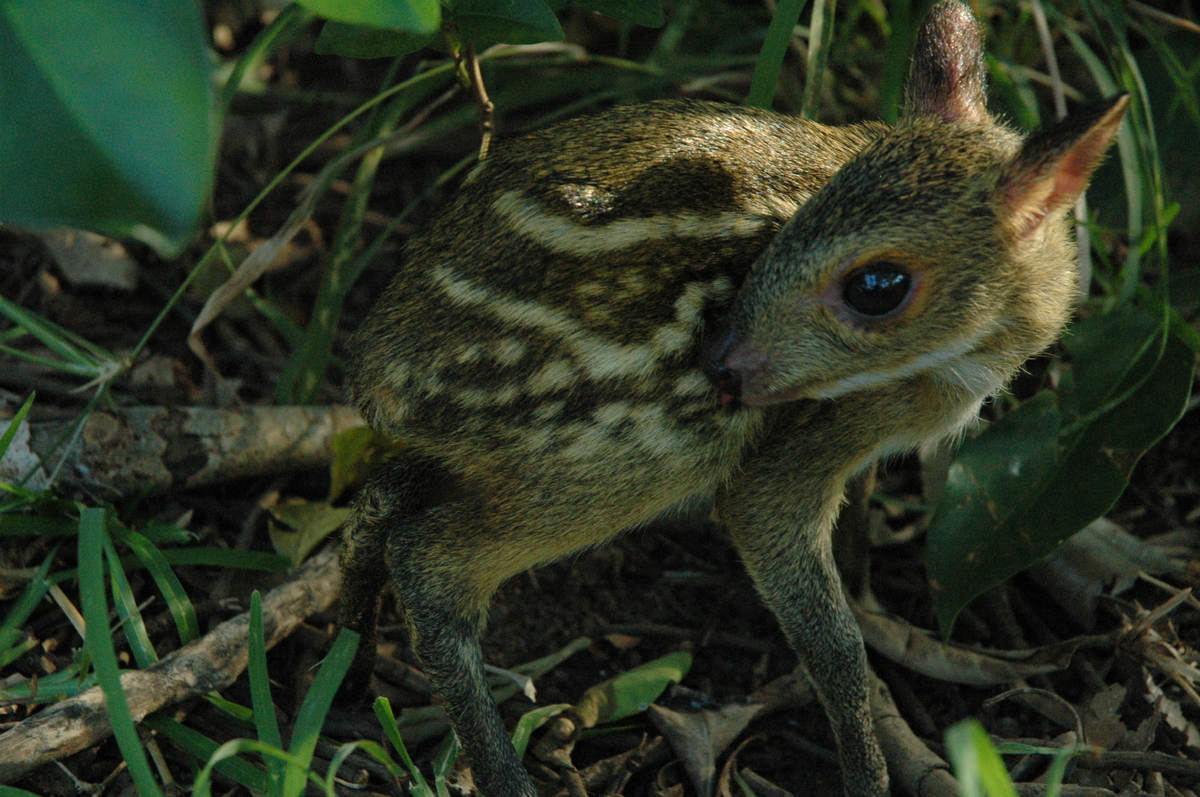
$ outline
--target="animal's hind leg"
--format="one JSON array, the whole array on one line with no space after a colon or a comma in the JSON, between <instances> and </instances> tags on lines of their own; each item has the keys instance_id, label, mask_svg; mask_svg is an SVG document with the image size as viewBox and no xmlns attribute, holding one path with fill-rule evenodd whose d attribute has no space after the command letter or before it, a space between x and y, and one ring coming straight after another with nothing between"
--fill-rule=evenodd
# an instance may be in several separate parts
<instances>
[{"instance_id":1,"label":"animal's hind leg","mask_svg":"<svg viewBox=\"0 0 1200 797\"><path fill-rule=\"evenodd\" d=\"M353 503L351 516L343 528L343 539L339 557L342 581L338 625L360 634L360 641L354 661L341 688L342 695L359 699L367 689L375 658L375 642L380 594L387 581L386 555L388 536L393 528L406 517L419 513L430 499L430 488L437 469L432 461L421 458L401 458L381 464L370 476Z\"/></svg>"},{"instance_id":2,"label":"animal's hind leg","mask_svg":"<svg viewBox=\"0 0 1200 797\"><path fill-rule=\"evenodd\" d=\"M480 495L469 495L448 503L432 507L392 528L388 541L388 561L394 586L402 600L414 652L452 721L472 769L474 779L487 797L536 797L536 791L513 748L487 686L479 638L484 628L488 601L500 581L539 559L533 552L513 551L503 538L520 527L488 512ZM523 561L521 554L525 552L531 561Z\"/></svg>"}]
</instances>

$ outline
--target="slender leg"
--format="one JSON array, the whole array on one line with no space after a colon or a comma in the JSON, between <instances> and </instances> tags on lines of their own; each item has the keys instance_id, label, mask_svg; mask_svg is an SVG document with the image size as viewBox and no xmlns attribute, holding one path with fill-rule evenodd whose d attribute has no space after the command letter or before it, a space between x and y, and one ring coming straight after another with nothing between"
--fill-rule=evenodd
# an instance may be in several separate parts
<instances>
[{"instance_id":1,"label":"slender leg","mask_svg":"<svg viewBox=\"0 0 1200 797\"><path fill-rule=\"evenodd\" d=\"M496 585L488 574L498 572L497 550L485 542L492 536L481 524L482 513L469 499L433 508L392 528L388 546L388 560L395 587L402 597L416 655L452 721L470 763L474 779L487 797L536 797L537 791L517 755L487 687L479 639L485 624L486 606Z\"/></svg>"},{"instance_id":2,"label":"slender leg","mask_svg":"<svg viewBox=\"0 0 1200 797\"><path fill-rule=\"evenodd\" d=\"M838 743L846 794L852 797L881 797L888 794L886 765L874 732L869 705L868 668L861 634L845 598L831 549L831 531L847 475L839 472L829 446L808 444L804 439L782 433L746 462L743 472L718 497L718 514L727 525L765 602L771 608L813 682L828 715Z\"/></svg>"}]
</instances>

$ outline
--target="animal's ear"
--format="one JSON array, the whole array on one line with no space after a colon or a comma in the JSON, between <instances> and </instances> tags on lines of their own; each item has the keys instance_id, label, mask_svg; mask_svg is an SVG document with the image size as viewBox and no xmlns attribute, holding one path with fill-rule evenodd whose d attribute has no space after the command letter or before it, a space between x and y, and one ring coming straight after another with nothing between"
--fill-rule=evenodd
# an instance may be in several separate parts
<instances>
[{"instance_id":1,"label":"animal's ear","mask_svg":"<svg viewBox=\"0 0 1200 797\"><path fill-rule=\"evenodd\" d=\"M986 122L989 118L986 108L985 79L981 33L971 10L959 0L942 0L930 10L919 29L908 86L904 118L934 116L949 122Z\"/></svg>"},{"instance_id":2,"label":"animal's ear","mask_svg":"<svg viewBox=\"0 0 1200 797\"><path fill-rule=\"evenodd\" d=\"M998 206L1002 222L1020 239L1035 232L1046 217L1073 205L1086 188L1092 174L1112 142L1129 103L1129 95L1123 94L1110 100L1090 105L1032 135L1003 173L998 189Z\"/></svg>"}]
</instances>

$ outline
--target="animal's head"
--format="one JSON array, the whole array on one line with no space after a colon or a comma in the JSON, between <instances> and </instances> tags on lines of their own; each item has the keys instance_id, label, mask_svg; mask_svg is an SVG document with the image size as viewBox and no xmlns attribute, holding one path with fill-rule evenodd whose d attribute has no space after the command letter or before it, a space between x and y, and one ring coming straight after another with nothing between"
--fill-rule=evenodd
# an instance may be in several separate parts
<instances>
[{"instance_id":1,"label":"animal's head","mask_svg":"<svg viewBox=\"0 0 1200 797\"><path fill-rule=\"evenodd\" d=\"M1050 344L1066 322L1076 289L1077 267L1068 214L1115 135L1127 103L1126 96L1091 106L1024 139L996 122L986 110L981 36L969 9L956 0L936 5L920 28L903 116L896 127L850 160L785 226L748 276L722 326L710 335L701 353L701 366L727 401L737 399L749 405L765 405L798 398L831 398L925 373L960 385L979 397L995 391L1023 360Z\"/></svg>"}]
</instances>

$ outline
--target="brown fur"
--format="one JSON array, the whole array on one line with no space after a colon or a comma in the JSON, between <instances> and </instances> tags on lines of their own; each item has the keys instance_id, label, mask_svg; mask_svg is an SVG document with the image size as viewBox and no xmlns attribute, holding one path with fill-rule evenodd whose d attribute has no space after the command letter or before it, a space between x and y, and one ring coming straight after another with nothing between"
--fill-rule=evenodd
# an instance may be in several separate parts
<instances>
[{"instance_id":1,"label":"brown fur","mask_svg":"<svg viewBox=\"0 0 1200 797\"><path fill-rule=\"evenodd\" d=\"M345 532L343 624L365 635L356 673L360 682L373 657L377 594L389 577L403 601L418 655L452 718L477 779L488 797L529 797L535 793L486 694L478 638L490 596L505 578L609 539L700 493L716 493L717 511L821 694L838 739L848 795L885 795L887 774L868 713L865 653L831 558L830 532L847 478L880 456L954 435L1025 360L1054 340L1069 313L1076 276L1065 214L1116 130L1123 100L1050 130L1026 145L985 111L979 35L967 9L952 0L933 9L919 40L905 117L894 130L875 124L834 128L751 109L677 100L630 107L571 121L497 148L468 178L454 204L408 247L406 263L355 339L351 393L373 427L404 442L411 453L373 475ZM884 318L860 318L841 298L849 274L882 261L900 265L915 279L905 305Z\"/></svg>"}]
</instances>

